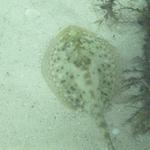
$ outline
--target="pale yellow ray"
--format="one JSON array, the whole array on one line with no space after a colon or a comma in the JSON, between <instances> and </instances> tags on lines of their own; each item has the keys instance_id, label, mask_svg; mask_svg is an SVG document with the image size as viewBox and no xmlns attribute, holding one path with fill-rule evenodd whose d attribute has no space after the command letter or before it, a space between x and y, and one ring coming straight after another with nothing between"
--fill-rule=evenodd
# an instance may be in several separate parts
<instances>
[{"instance_id":1,"label":"pale yellow ray","mask_svg":"<svg viewBox=\"0 0 150 150\"><path fill-rule=\"evenodd\" d=\"M96 36L95 34L80 27L74 26L69 26L59 33L51 42L49 47L44 56L42 63L42 73L51 90L52 90L58 99L70 108L83 111L95 118L97 124L100 130L100 133L103 137L108 146L108 150L114 150L114 149L109 133L108 129L107 124L104 118L104 110L106 109L106 105L112 98L116 91L118 87L120 71L119 64L119 56L117 50L110 44L105 40Z\"/></svg>"}]
</instances>

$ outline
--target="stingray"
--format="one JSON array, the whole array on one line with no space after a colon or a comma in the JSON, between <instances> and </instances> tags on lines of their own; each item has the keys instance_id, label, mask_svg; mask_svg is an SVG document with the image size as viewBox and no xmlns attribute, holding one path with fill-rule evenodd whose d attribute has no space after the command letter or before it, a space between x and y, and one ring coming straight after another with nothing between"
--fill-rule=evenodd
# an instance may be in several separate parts
<instances>
[{"instance_id":1,"label":"stingray","mask_svg":"<svg viewBox=\"0 0 150 150\"><path fill-rule=\"evenodd\" d=\"M98 37L96 34L81 27L75 26L68 26L59 33L55 38L51 40L49 47L45 53L43 58L41 67L42 73L46 81L52 92L56 95L57 99L64 103L68 107L75 110L80 110L85 112L95 119L95 123L96 123L103 138L106 143L108 150L114 150L114 149L106 121L105 120L104 113L106 106L111 100L116 91L118 86L119 72L119 55L117 49L108 42L102 38Z\"/></svg>"}]
</instances>

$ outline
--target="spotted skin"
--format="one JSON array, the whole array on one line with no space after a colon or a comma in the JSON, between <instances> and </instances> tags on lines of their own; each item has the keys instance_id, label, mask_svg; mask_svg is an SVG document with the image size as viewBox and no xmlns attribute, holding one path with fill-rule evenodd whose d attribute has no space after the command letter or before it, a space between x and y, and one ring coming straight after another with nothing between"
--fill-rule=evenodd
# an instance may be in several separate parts
<instances>
[{"instance_id":1,"label":"spotted skin","mask_svg":"<svg viewBox=\"0 0 150 150\"><path fill-rule=\"evenodd\" d=\"M97 125L100 130L100 133L103 137L106 143L108 150L114 150L107 125L104 116L104 112L106 108L106 103L109 103L116 89L118 79L119 69L118 64L119 57L116 49L106 41L96 36L95 34L80 27L74 26L69 26L59 33L56 38L51 41L50 46L46 52L43 59L42 64L42 73L46 81L51 89L55 94L59 100L69 107L75 110L80 110L85 112L90 115L94 118Z\"/></svg>"}]
</instances>

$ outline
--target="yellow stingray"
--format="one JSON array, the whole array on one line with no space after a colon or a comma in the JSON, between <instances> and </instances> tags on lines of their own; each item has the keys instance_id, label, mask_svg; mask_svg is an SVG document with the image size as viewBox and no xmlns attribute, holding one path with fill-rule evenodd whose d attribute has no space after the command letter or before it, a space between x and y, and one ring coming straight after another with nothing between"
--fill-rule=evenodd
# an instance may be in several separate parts
<instances>
[{"instance_id":1,"label":"yellow stingray","mask_svg":"<svg viewBox=\"0 0 150 150\"><path fill-rule=\"evenodd\" d=\"M52 90L58 99L71 108L76 110L80 110L85 112L91 115L95 119L99 129L100 129L100 133L103 137L107 145L107 150L114 150L107 125L104 116L104 110L106 109L106 105L112 98L118 86L119 76L119 56L117 50L110 44L105 40L97 36L93 33L83 28L76 26L69 26L59 33L51 42L49 47L44 56L42 63L42 73L51 90Z\"/></svg>"}]
</instances>

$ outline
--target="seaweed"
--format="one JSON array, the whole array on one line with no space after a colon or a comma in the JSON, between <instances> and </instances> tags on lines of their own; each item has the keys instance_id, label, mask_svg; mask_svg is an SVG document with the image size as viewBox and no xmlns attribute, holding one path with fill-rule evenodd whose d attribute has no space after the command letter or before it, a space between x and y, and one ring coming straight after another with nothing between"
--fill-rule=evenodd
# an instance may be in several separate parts
<instances>
[{"instance_id":1,"label":"seaweed","mask_svg":"<svg viewBox=\"0 0 150 150\"><path fill-rule=\"evenodd\" d=\"M104 17L107 21L108 18L112 18L116 20L118 20L118 19L114 11L115 0L100 0L102 1L98 0L97 3L94 4L94 9L96 13L97 11L101 10L105 11ZM100 24L104 21L102 19L99 19L94 22Z\"/></svg>"},{"instance_id":2,"label":"seaweed","mask_svg":"<svg viewBox=\"0 0 150 150\"><path fill-rule=\"evenodd\" d=\"M140 24L141 21L141 25L148 17L149 19L150 14L146 7L142 6L139 8L133 5L134 6L123 6L125 5L116 0L94 0L93 4L93 8L98 18L95 22L96 24L97 22L100 26L106 19L106 21L111 19L111 21L114 21L118 23L135 23L136 20L137 22L137 18L140 18L139 15L142 16L141 19L142 20L138 20ZM125 13L124 12L124 11L128 11L128 15ZM147 3L149 3L149 0L146 0ZM101 15L104 13L104 14L102 17ZM135 3L136 5L136 2Z\"/></svg>"},{"instance_id":3,"label":"seaweed","mask_svg":"<svg viewBox=\"0 0 150 150\"><path fill-rule=\"evenodd\" d=\"M124 18L118 18L116 12L119 13L119 11L124 10L129 10L136 13L136 17L134 14L134 20L130 20L127 22L135 22L139 24L142 28L146 34L144 40L145 42L142 49L143 53L142 57L138 57L134 58L134 65L136 64L136 66L133 66L129 69L124 70L124 73L127 74L127 78L123 80L124 84L123 87L125 90L129 89L133 87L137 89L137 93L131 95L129 99L127 100L129 101L133 104L134 104L137 110L132 114L131 115L127 121L131 123L132 125L133 131L133 135L141 134L150 133L150 0L145 0L146 4L147 5L143 8L139 8L127 6L123 6L120 3L121 7L117 10L114 8L116 4L116 0L97 0L97 3L94 4L94 9L97 14L101 9L105 12L104 17L104 19L113 19L119 22L121 21L119 20ZM100 25L104 20L100 19L100 14L98 14L99 19L95 22L99 24ZM138 106L140 102L141 106Z\"/></svg>"},{"instance_id":4,"label":"seaweed","mask_svg":"<svg viewBox=\"0 0 150 150\"><path fill-rule=\"evenodd\" d=\"M132 87L130 86L135 86L139 85L139 89L138 94L134 95L131 96L130 101L135 103L135 105L139 102L141 103L141 107L137 108L137 109L130 117L127 121L128 122L132 123L133 131L133 135L150 133L150 27L150 1L148 0L147 1L147 5L141 12L139 17L137 21L142 27L145 31L146 32L144 40L145 40L142 51L143 51L143 56L139 58L138 59L137 64L138 64L143 67L141 68L128 69L124 71L127 73L131 73L130 72L134 74L136 72L140 73L141 74L140 78L139 76L135 76L133 75L128 78L125 82L127 83L126 86L128 88Z\"/></svg>"}]
</instances>

